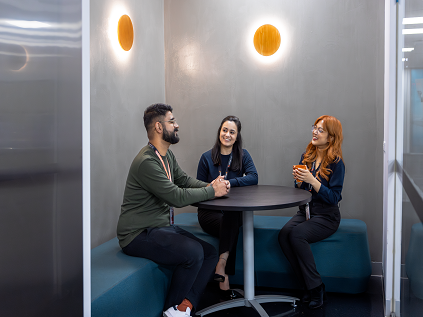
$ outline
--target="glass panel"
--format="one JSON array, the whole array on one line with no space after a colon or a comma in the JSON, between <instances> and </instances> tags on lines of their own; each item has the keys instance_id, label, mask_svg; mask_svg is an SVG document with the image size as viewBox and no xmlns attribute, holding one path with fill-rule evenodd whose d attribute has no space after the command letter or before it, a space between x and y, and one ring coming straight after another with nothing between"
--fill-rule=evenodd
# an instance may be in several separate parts
<instances>
[{"instance_id":1,"label":"glass panel","mask_svg":"<svg viewBox=\"0 0 423 317\"><path fill-rule=\"evenodd\" d=\"M423 27L423 0L408 0L404 2L405 8L403 21L398 21L403 43L402 52L402 64L403 76L402 81L404 113L403 166L402 183L404 187L402 214L401 261L402 265L401 294L401 316L418 316L423 310L423 251L422 247L423 239L423 147Z\"/></svg>"},{"instance_id":2,"label":"glass panel","mask_svg":"<svg viewBox=\"0 0 423 317\"><path fill-rule=\"evenodd\" d=\"M67 317L82 316L83 309L82 232L82 114L81 9L82 1L45 0L29 1L0 0L0 228L0 316L57 317Z\"/></svg>"},{"instance_id":3,"label":"glass panel","mask_svg":"<svg viewBox=\"0 0 423 317\"><path fill-rule=\"evenodd\" d=\"M416 212L416 211L405 192L403 195L403 215L402 238L402 256L401 301L401 316L405 317L418 316L423 310L423 251L422 247L423 239L423 224Z\"/></svg>"}]
</instances>

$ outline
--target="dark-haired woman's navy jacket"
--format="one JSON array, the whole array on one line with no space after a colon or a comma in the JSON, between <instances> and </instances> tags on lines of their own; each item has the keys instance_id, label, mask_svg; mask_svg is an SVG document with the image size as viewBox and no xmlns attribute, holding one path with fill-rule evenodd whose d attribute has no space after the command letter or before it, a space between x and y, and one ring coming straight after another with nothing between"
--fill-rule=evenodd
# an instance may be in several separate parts
<instances>
[{"instance_id":1,"label":"dark-haired woman's navy jacket","mask_svg":"<svg viewBox=\"0 0 423 317\"><path fill-rule=\"evenodd\" d=\"M246 149L243 149L242 168L240 171L233 171L229 169L227 178L230 182L231 187L254 185L258 184L258 174L254 164L251 156ZM219 166L213 163L211 154L212 150L210 150L202 154L198 165L197 174L197 179L209 183L215 179L219 176ZM221 155L222 165L222 175L225 174L226 168L230 155Z\"/></svg>"}]
</instances>

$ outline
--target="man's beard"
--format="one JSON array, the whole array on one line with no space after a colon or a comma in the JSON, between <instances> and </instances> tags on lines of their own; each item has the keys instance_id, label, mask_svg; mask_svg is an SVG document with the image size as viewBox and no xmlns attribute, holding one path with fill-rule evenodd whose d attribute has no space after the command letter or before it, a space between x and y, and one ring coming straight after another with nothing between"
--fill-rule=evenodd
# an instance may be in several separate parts
<instances>
[{"instance_id":1,"label":"man's beard","mask_svg":"<svg viewBox=\"0 0 423 317\"><path fill-rule=\"evenodd\" d=\"M180 139L178 135L177 135L174 133L178 131L178 129L174 129L174 131L170 133L165 129L163 129L163 140L170 143L170 144L174 144L178 143Z\"/></svg>"}]
</instances>

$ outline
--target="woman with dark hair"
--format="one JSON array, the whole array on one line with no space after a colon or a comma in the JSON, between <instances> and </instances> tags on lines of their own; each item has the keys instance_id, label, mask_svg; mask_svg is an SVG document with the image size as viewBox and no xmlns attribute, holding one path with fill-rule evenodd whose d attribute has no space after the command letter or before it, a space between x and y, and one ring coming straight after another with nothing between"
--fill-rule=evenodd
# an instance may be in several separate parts
<instances>
[{"instance_id":1,"label":"woman with dark hair","mask_svg":"<svg viewBox=\"0 0 423 317\"><path fill-rule=\"evenodd\" d=\"M341 146L343 139L342 126L339 120L331 116L322 116L317 119L312 127L312 139L302 156L299 164L306 165L305 169L293 167L293 174L296 187L312 192L312 201L306 205L300 206L300 210L295 214L281 230L278 237L280 245L305 290L302 302L309 303L309 308L314 309L322 306L325 298L325 286L317 270L312 252L309 244L325 239L335 233L338 228L341 217L338 205L342 198L341 194L343 186L345 171Z\"/></svg>"},{"instance_id":2,"label":"woman with dark hair","mask_svg":"<svg viewBox=\"0 0 423 317\"><path fill-rule=\"evenodd\" d=\"M220 175L224 176L230 183L231 187L254 185L258 184L258 175L252 159L248 151L242 148L241 123L237 117L233 116L227 116L222 121L217 132L217 136L215 144L212 149L204 153L201 157L198 166L197 175L197 179L207 182L212 182ZM240 294L230 289L228 275L235 275L235 259L236 247L238 239L239 228L242 224L242 212L203 209L198 208L198 220L203 230L208 233L219 238L219 260L215 272L214 279L219 282L220 290L222 299L233 299L241 296Z\"/></svg>"}]
</instances>

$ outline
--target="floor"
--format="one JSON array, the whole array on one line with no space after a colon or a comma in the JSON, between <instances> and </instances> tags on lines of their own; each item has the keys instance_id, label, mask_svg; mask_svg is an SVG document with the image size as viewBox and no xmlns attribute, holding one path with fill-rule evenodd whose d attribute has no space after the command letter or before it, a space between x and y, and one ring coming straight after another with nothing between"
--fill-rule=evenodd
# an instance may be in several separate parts
<instances>
[{"instance_id":1,"label":"floor","mask_svg":"<svg viewBox=\"0 0 423 317\"><path fill-rule=\"evenodd\" d=\"M365 293L353 295L351 294L331 293L327 293L328 299L323 307L315 310L311 310L299 304L294 310L290 303L266 303L262 305L270 317L291 317L295 316L302 317L350 317L384 317L382 284L382 280L380 276L372 276L370 280L368 289ZM206 315L209 317L259 317L259 315L253 308L243 307L237 307ZM216 303L220 301L217 288L217 284L209 284L206 289L204 296L202 296L202 300L199 304L199 310ZM262 295L269 294L280 295L301 296L295 291L280 289L256 288L256 295ZM242 288L242 286L231 285L234 288Z\"/></svg>"},{"instance_id":2,"label":"floor","mask_svg":"<svg viewBox=\"0 0 423 317\"><path fill-rule=\"evenodd\" d=\"M407 278L401 278L401 302L400 307L401 313L401 317L423 317L423 300L415 296L412 292L410 288L409 281Z\"/></svg>"}]
</instances>

